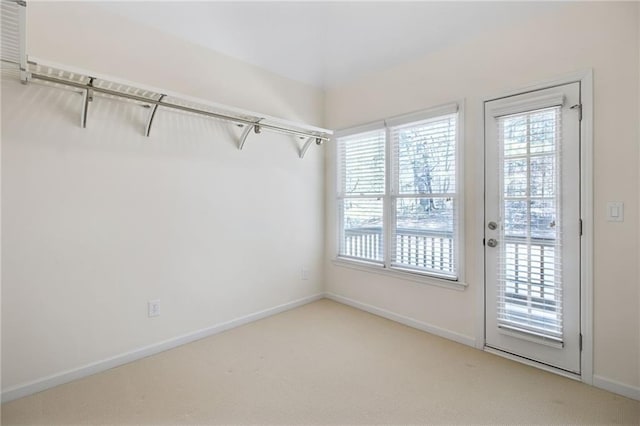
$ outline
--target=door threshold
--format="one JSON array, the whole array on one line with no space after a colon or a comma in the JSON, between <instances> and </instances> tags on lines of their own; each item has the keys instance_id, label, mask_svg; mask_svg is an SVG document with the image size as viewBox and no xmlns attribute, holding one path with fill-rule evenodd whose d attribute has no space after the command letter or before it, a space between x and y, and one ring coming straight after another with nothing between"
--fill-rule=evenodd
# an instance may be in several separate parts
<instances>
[{"instance_id":1,"label":"door threshold","mask_svg":"<svg viewBox=\"0 0 640 426\"><path fill-rule=\"evenodd\" d=\"M582 378L581 374L572 372L555 367L514 354L495 348L485 345L483 351L496 355L527 365L552 373L578 381L582 382Z\"/></svg>"}]
</instances>

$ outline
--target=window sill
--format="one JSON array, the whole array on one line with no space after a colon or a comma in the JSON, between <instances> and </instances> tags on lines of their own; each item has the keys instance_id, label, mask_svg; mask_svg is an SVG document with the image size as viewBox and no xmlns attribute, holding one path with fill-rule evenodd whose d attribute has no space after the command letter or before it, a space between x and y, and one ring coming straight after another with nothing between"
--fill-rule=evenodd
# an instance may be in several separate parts
<instances>
[{"instance_id":1,"label":"window sill","mask_svg":"<svg viewBox=\"0 0 640 426\"><path fill-rule=\"evenodd\" d=\"M386 268L381 265L364 261L340 258L334 258L331 263L336 266L387 276L408 281L460 291L464 291L468 286L466 283L439 278L418 273L395 269Z\"/></svg>"}]
</instances>

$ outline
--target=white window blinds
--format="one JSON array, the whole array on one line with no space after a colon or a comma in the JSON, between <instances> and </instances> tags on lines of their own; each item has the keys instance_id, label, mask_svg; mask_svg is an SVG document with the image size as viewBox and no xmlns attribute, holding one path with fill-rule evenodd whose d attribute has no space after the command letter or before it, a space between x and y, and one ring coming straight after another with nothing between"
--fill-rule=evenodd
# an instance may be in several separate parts
<instances>
[{"instance_id":1,"label":"white window blinds","mask_svg":"<svg viewBox=\"0 0 640 426\"><path fill-rule=\"evenodd\" d=\"M561 107L552 107L498 118L498 130L500 161L500 198L502 227L500 240L504 242L499 253L498 323L500 327L516 329L550 339L562 341L563 332L562 309L562 279L561 240L562 234L560 189L561 121Z\"/></svg>"},{"instance_id":2,"label":"white window blinds","mask_svg":"<svg viewBox=\"0 0 640 426\"><path fill-rule=\"evenodd\" d=\"M459 264L459 213L458 124L458 104L450 104L443 107L390 119L377 128L365 127L337 139L337 195L339 228L338 257L377 263L387 268L433 276L457 281L460 277Z\"/></svg>"},{"instance_id":3,"label":"white window blinds","mask_svg":"<svg viewBox=\"0 0 640 426\"><path fill-rule=\"evenodd\" d=\"M383 227L386 162L385 147L385 131L382 129L345 137L338 139L339 160L338 165L339 177L338 200L341 224L340 229L339 256L355 258L377 262L383 262L383 248L384 244Z\"/></svg>"},{"instance_id":4,"label":"white window blinds","mask_svg":"<svg viewBox=\"0 0 640 426\"><path fill-rule=\"evenodd\" d=\"M393 218L391 256L391 265L399 267L423 271L453 279L457 278L457 251L456 234L458 226L456 178L457 114L448 114L419 122L391 128L390 133L393 149L393 190L391 196Z\"/></svg>"}]
</instances>

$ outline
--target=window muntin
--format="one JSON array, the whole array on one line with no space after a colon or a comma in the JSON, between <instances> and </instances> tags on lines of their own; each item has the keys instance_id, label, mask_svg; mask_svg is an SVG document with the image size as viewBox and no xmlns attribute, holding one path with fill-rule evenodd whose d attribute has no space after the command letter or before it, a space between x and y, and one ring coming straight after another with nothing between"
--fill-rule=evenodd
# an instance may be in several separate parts
<instances>
[{"instance_id":1,"label":"window muntin","mask_svg":"<svg viewBox=\"0 0 640 426\"><path fill-rule=\"evenodd\" d=\"M393 149L393 189L390 194L394 221L392 229L391 265L434 274L453 279L457 279L457 246L456 241L457 219L456 171L457 137L457 113L432 118L424 121L391 128L389 132Z\"/></svg>"},{"instance_id":2,"label":"window muntin","mask_svg":"<svg viewBox=\"0 0 640 426\"><path fill-rule=\"evenodd\" d=\"M498 298L497 302L499 326L526 331L552 340L563 341L562 287L562 235L560 187L562 134L561 129L561 106L498 117L497 122L501 167L499 171L501 216L504 224L500 232L500 239L503 243L498 258L500 268Z\"/></svg>"},{"instance_id":3,"label":"window muntin","mask_svg":"<svg viewBox=\"0 0 640 426\"><path fill-rule=\"evenodd\" d=\"M338 138L338 207L339 229L338 257L382 264L385 268L398 269L453 280L459 279L459 228L458 112L435 111L411 115L411 119L396 118L389 121L398 124Z\"/></svg>"}]
</instances>

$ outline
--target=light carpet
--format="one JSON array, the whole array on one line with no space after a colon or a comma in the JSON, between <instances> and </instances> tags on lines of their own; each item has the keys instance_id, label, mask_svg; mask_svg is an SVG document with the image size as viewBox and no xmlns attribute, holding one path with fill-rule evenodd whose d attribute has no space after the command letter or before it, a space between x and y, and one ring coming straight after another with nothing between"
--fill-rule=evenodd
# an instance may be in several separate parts
<instances>
[{"instance_id":1,"label":"light carpet","mask_svg":"<svg viewBox=\"0 0 640 426\"><path fill-rule=\"evenodd\" d=\"M267 424L640 424L640 403L590 386L505 359L327 300L322 300L181 347L2 405L2 425L45 425L98 424L102 425Z\"/></svg>"}]
</instances>

